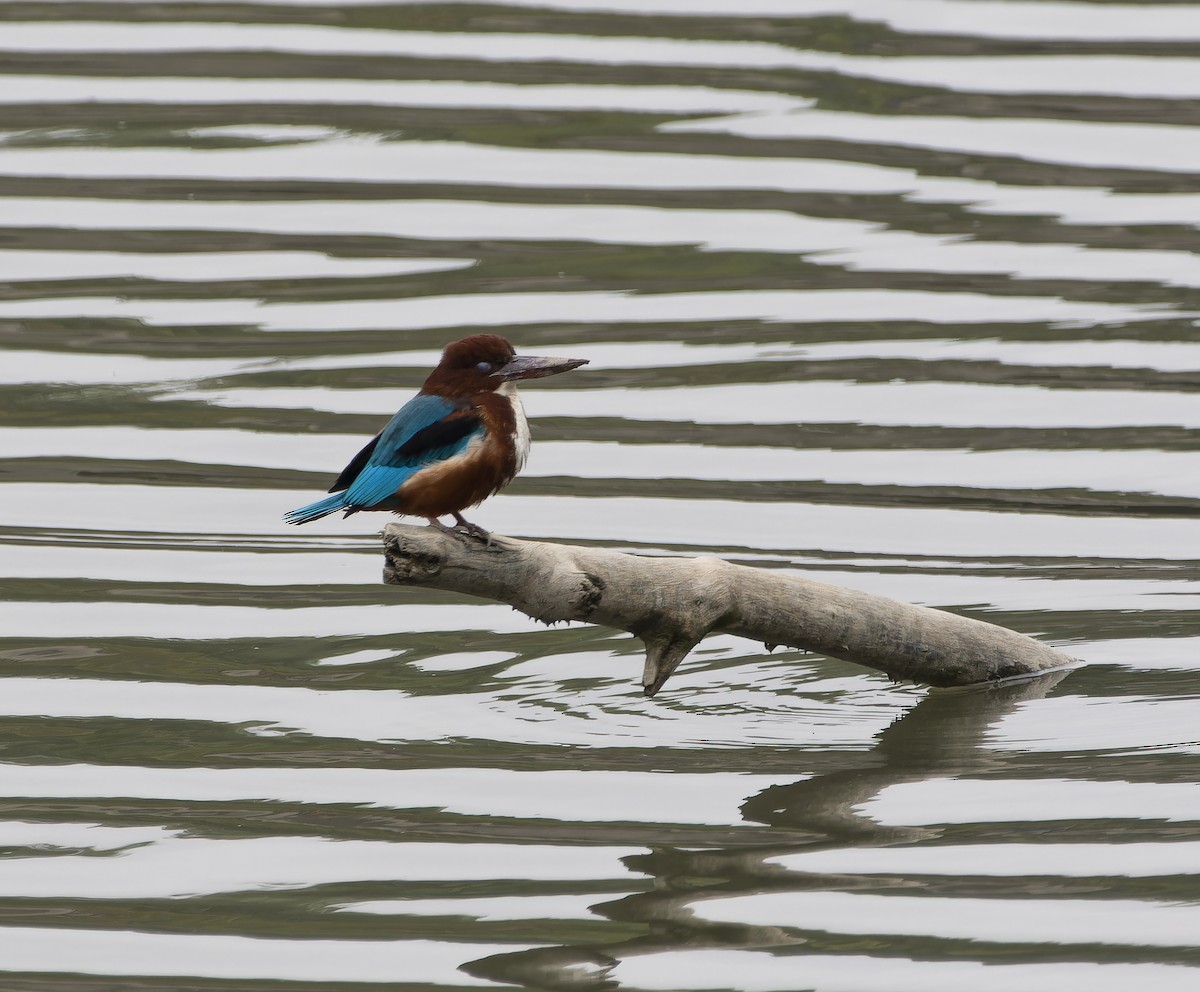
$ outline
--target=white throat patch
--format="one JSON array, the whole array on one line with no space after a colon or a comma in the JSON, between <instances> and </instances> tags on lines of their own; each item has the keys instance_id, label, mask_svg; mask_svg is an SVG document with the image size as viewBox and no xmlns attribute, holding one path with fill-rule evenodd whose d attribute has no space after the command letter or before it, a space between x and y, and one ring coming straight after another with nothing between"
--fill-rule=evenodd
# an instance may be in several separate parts
<instances>
[{"instance_id":1,"label":"white throat patch","mask_svg":"<svg viewBox=\"0 0 1200 992\"><path fill-rule=\"evenodd\" d=\"M515 420L515 427L512 439L515 445L516 459L516 471L520 472L524 466L528 456L531 440L528 422L523 407L522 403L515 386L512 382L505 382L499 388L497 392L509 400L512 407Z\"/></svg>"}]
</instances>

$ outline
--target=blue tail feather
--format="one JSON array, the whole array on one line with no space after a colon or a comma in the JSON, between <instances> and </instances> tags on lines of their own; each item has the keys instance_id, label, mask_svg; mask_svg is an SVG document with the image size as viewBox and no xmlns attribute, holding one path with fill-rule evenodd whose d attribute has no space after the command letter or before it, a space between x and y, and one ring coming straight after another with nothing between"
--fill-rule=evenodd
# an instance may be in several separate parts
<instances>
[{"instance_id":1,"label":"blue tail feather","mask_svg":"<svg viewBox=\"0 0 1200 992\"><path fill-rule=\"evenodd\" d=\"M346 509L345 493L341 492L311 504L286 512L283 518L288 524L302 524L318 519L342 509Z\"/></svg>"}]
</instances>

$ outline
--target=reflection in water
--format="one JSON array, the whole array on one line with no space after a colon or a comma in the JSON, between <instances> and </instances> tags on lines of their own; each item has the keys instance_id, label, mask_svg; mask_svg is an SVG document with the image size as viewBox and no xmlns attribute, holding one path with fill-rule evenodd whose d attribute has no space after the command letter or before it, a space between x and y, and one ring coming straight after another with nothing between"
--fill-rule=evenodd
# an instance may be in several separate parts
<instances>
[{"instance_id":1,"label":"reflection in water","mask_svg":"<svg viewBox=\"0 0 1200 992\"><path fill-rule=\"evenodd\" d=\"M878 742L869 752L844 755L844 767L786 784L771 785L744 801L740 811L747 821L769 825L780 842L704 850L664 849L629 859L627 864L658 879L652 891L604 905L597 910L616 919L645 921L650 932L623 945L605 945L609 968L633 956L659 953L674 947L679 926L695 931L690 941L717 946L754 947L808 943L793 931L824 931L828 927L799 917L808 904L820 912L822 903L806 897L833 886L854 890L871 885L871 867L823 868L819 852L838 852L853 866L853 859L845 856L863 846L913 844L942 837L942 829L883 825L863 815L863 806L887 788L937 777L979 775L1003 766L1003 759L981 748L986 730L1026 701L1041 699L1070 673L1060 672L983 689L935 690L878 736ZM572 965L561 949L525 951L472 964L469 971L495 980L557 988L557 976ZM799 896L795 910L788 901L773 915L777 925L763 927L751 919L757 906ZM732 926L706 927L702 920L725 920ZM682 987L706 988L710 986L681 979ZM591 952L584 951L577 966L586 967ZM867 928L863 933L914 932ZM894 884L911 885L898 871Z\"/></svg>"},{"instance_id":2,"label":"reflection in water","mask_svg":"<svg viewBox=\"0 0 1200 992\"><path fill-rule=\"evenodd\" d=\"M955 0L830 0L798 15L793 0L511 0L505 4L128 3L12 5L0 12L0 448L3 761L0 765L0 985L33 992L95 989L445 987L837 989L1195 988L1197 901L1195 442L1199 303L1196 9L1188 4ZM450 340L495 327L533 353L589 354L588 370L526 394L536 440L528 470L479 522L504 533L658 553L710 553L974 615L1065 645L1091 666L1017 685L953 694L891 684L842 662L710 638L653 702L632 691L641 660L631 639L583 626L547 630L496 605L383 587L376 521L328 519L297 535L278 516L330 481L348 445L376 431Z\"/></svg>"}]
</instances>

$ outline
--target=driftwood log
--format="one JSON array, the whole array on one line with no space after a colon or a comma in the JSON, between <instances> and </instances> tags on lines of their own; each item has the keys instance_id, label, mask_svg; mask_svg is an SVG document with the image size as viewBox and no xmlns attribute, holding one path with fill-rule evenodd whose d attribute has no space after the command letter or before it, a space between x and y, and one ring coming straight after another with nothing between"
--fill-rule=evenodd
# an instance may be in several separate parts
<instances>
[{"instance_id":1,"label":"driftwood log","mask_svg":"<svg viewBox=\"0 0 1200 992\"><path fill-rule=\"evenodd\" d=\"M944 687L996 681L1072 666L1077 660L1022 634L989 623L864 592L735 564L713 557L649 557L593 548L493 537L490 545L428 527L391 523L384 529L385 582L458 592L508 604L541 622L580 621L628 631L643 640L647 651L642 683L646 696L654 696L688 653L709 633L727 633L763 642L769 650L780 645L810 651L877 669L891 678Z\"/></svg>"}]
</instances>

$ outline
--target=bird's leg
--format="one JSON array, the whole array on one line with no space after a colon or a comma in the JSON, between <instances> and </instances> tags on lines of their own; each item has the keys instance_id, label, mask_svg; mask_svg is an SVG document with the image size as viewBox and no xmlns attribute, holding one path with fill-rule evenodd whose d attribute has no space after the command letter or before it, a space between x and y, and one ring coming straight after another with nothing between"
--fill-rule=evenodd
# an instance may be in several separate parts
<instances>
[{"instance_id":1,"label":"bird's leg","mask_svg":"<svg viewBox=\"0 0 1200 992\"><path fill-rule=\"evenodd\" d=\"M488 548L492 548L492 541L490 532L465 520L458 512L452 513L456 521L456 527L450 527L442 523L437 517L429 516L425 517L431 526L461 541L468 538L472 538L483 541Z\"/></svg>"},{"instance_id":2,"label":"bird's leg","mask_svg":"<svg viewBox=\"0 0 1200 992\"><path fill-rule=\"evenodd\" d=\"M430 516L426 518L430 525L444 533L456 538L461 538L462 535L457 530L442 523L437 517Z\"/></svg>"},{"instance_id":3,"label":"bird's leg","mask_svg":"<svg viewBox=\"0 0 1200 992\"><path fill-rule=\"evenodd\" d=\"M452 515L456 521L457 527L462 529L466 533L477 538L484 540L485 544L490 547L492 542L490 532L479 526L466 521L459 512L453 510Z\"/></svg>"}]
</instances>

